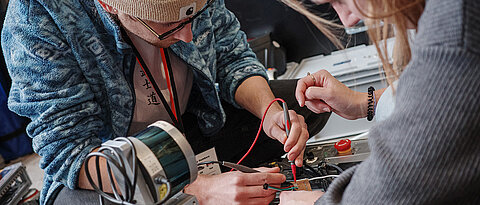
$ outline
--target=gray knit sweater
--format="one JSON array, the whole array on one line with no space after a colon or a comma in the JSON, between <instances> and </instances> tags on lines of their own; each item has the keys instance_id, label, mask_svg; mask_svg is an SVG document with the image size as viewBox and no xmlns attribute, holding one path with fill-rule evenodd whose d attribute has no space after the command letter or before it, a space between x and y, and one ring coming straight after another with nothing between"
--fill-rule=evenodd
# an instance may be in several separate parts
<instances>
[{"instance_id":1,"label":"gray knit sweater","mask_svg":"<svg viewBox=\"0 0 480 205\"><path fill-rule=\"evenodd\" d=\"M400 79L396 93L395 110L389 118L371 128L369 138L371 153L370 157L359 165L348 170L335 180L326 193L315 204L480 204L480 0L428 0L423 14L419 22L418 32L412 47L413 57Z\"/></svg>"}]
</instances>

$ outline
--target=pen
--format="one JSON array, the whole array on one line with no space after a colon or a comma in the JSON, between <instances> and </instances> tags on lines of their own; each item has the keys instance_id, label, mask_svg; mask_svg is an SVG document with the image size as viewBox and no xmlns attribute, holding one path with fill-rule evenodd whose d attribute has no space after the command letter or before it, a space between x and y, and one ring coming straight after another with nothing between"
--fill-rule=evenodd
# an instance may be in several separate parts
<instances>
[{"instance_id":1,"label":"pen","mask_svg":"<svg viewBox=\"0 0 480 205\"><path fill-rule=\"evenodd\" d=\"M284 119L285 125L285 129L287 137L287 139L290 133L291 123L288 111L288 107L286 103L287 102L283 102ZM296 166L294 162L289 160L291 166L293 178L294 178L294 182L296 183Z\"/></svg>"}]
</instances>

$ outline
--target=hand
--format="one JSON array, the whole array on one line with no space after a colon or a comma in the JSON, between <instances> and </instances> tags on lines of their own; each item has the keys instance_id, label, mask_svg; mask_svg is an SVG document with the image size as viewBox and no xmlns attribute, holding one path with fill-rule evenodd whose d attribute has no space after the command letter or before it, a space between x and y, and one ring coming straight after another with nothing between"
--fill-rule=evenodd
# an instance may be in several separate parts
<instances>
[{"instance_id":1,"label":"hand","mask_svg":"<svg viewBox=\"0 0 480 205\"><path fill-rule=\"evenodd\" d=\"M280 195L280 205L286 205L290 204L301 205L313 205L318 198L320 198L324 193L325 192L317 191L283 191Z\"/></svg>"},{"instance_id":2,"label":"hand","mask_svg":"<svg viewBox=\"0 0 480 205\"><path fill-rule=\"evenodd\" d=\"M263 129L268 136L281 142L284 146L284 151L288 153L287 158L292 161L295 161L296 166L303 167L303 159L304 151L309 135L305 121L303 116L299 115L293 110L289 110L289 114L291 123L290 132L287 138L285 130L284 113L281 108L275 109L275 108L268 111L263 124Z\"/></svg>"},{"instance_id":3,"label":"hand","mask_svg":"<svg viewBox=\"0 0 480 205\"><path fill-rule=\"evenodd\" d=\"M356 92L347 87L335 78L326 70L321 70L309 76L307 76L301 79L297 82L297 87L295 93L296 98L300 106L302 107L306 105L312 112L319 113L328 112L332 111L341 116L347 119L351 119L351 120L365 117L367 113L367 93ZM314 77L315 81L311 78Z\"/></svg>"},{"instance_id":4,"label":"hand","mask_svg":"<svg viewBox=\"0 0 480 205\"><path fill-rule=\"evenodd\" d=\"M199 175L197 179L191 184L185 187L185 193L195 195L200 204L269 204L274 199L276 190L267 189L267 190L263 189L263 185L267 183L274 186L281 186L279 185L287 179L284 175L279 173L279 167L273 168L258 168L257 170L262 171L259 173L244 173L236 171L224 173L212 176L203 175Z\"/></svg>"}]
</instances>

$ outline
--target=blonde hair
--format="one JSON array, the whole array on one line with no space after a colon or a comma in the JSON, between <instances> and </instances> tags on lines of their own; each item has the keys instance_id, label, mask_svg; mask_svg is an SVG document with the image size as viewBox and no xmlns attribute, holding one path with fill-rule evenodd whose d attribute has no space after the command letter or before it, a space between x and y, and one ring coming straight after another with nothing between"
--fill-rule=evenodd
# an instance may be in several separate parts
<instances>
[{"instance_id":1,"label":"blonde hair","mask_svg":"<svg viewBox=\"0 0 480 205\"><path fill-rule=\"evenodd\" d=\"M399 78L405 67L410 61L411 57L411 51L409 42L408 25L413 25L416 29L418 20L423 12L425 4L425 0L366 0L366 11L362 10L355 0L353 0L355 5L362 15L366 17L365 23L369 28L367 32L371 40L375 45L389 84L391 84ZM297 0L279 0L305 16L339 48L343 48L338 38L333 31L334 28L344 27L319 17L311 12L301 3ZM386 38L395 35L395 42L392 55L394 60L390 63L388 55Z\"/></svg>"}]
</instances>

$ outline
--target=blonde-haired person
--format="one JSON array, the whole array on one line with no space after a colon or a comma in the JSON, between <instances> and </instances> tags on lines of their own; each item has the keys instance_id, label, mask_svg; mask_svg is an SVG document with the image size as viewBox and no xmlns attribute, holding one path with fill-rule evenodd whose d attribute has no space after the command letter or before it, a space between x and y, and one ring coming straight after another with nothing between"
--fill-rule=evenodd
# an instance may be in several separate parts
<instances>
[{"instance_id":1,"label":"blonde-haired person","mask_svg":"<svg viewBox=\"0 0 480 205\"><path fill-rule=\"evenodd\" d=\"M476 0L443 1L439 0L316 0L315 3L331 3L345 26L353 26L361 19L365 19L370 28L369 33L379 52L391 85L397 79L398 85L390 95L381 94L384 90L375 92L377 99L394 98L395 107L388 117L371 128L369 132L369 144L371 151L370 157L360 164L343 172L331 185L326 192L282 192L280 199L282 204L480 204L480 72L480 18L478 14L480 3ZM366 93L354 92L334 78L324 69L310 76L303 77L297 84L296 94L299 104L319 113L332 111L348 119L357 119L367 116L368 97ZM332 33L326 27L334 25L311 14L299 2L292 0L282 0L287 4L306 15L334 40ZM380 40L385 39L393 26L396 38L393 63L389 65L385 45ZM415 40L409 46L407 29L416 29Z\"/></svg>"}]
</instances>

